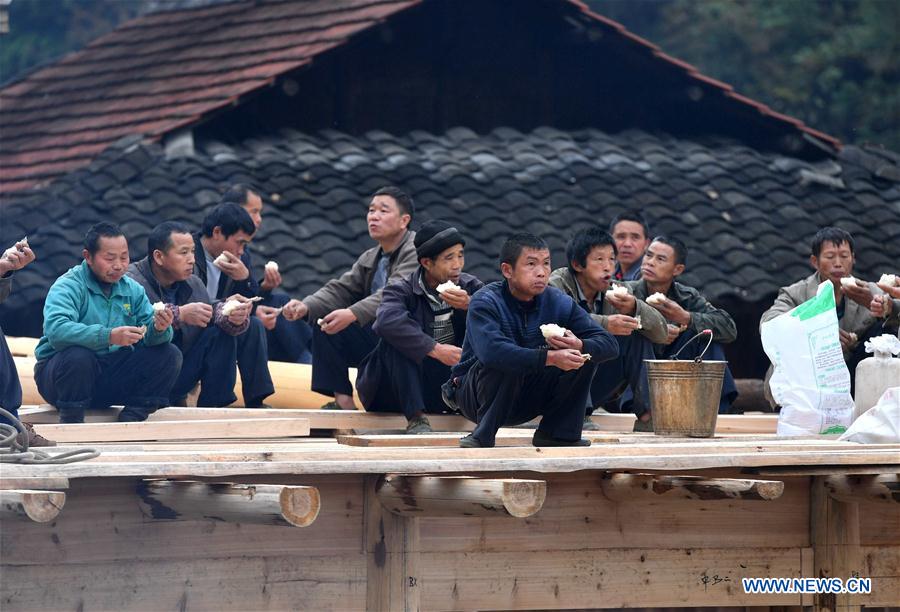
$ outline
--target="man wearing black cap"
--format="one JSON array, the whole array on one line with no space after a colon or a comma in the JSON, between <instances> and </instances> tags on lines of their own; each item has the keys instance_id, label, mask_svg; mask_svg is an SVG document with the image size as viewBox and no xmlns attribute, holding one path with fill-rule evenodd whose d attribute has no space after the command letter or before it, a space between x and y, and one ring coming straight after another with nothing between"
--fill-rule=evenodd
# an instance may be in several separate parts
<instances>
[{"instance_id":1,"label":"man wearing black cap","mask_svg":"<svg viewBox=\"0 0 900 612\"><path fill-rule=\"evenodd\" d=\"M376 348L360 365L356 388L367 411L403 411L408 420L407 433L430 433L432 429L425 413L438 413L448 410L441 397L440 385L450 377L450 368L459 362L470 296L484 284L473 276L463 273L465 241L457 229L444 221L436 220L423 224L413 241L420 266L409 276L385 287L373 329L380 339Z\"/></svg>"}]
</instances>

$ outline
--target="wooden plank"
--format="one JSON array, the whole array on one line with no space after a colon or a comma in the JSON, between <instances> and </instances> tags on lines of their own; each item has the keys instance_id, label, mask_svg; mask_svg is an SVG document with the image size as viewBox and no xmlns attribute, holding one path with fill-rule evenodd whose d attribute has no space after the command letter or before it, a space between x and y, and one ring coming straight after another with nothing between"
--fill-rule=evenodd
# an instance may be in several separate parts
<instances>
[{"instance_id":1,"label":"wooden plank","mask_svg":"<svg viewBox=\"0 0 900 612\"><path fill-rule=\"evenodd\" d=\"M863 560L860 544L859 513L858 504L841 502L831 497L826 486L826 478L817 476L812 479L810 499L810 538L814 555L814 576L825 578L840 578L845 580L852 576L862 576ZM860 609L859 598L847 594L821 593L813 596L813 604L815 611L840 611L854 612Z\"/></svg>"},{"instance_id":2,"label":"wooden plank","mask_svg":"<svg viewBox=\"0 0 900 612\"><path fill-rule=\"evenodd\" d=\"M313 487L261 484L216 483L176 480L151 480L140 483L137 490L149 516L161 520L170 520L180 518L298 527L307 527L315 521L320 509L320 498L318 490Z\"/></svg>"},{"instance_id":3,"label":"wooden plank","mask_svg":"<svg viewBox=\"0 0 900 612\"><path fill-rule=\"evenodd\" d=\"M21 489L39 489L43 490L48 489L52 490L69 488L69 482L67 478L63 477L8 477L4 475L0 475L0 490Z\"/></svg>"},{"instance_id":4,"label":"wooden plank","mask_svg":"<svg viewBox=\"0 0 900 612\"><path fill-rule=\"evenodd\" d=\"M763 476L783 477L798 476L818 476L882 474L897 474L900 470L900 462L895 461L879 465L842 465L808 466L799 469L793 466L768 466L760 468L745 468L745 473Z\"/></svg>"},{"instance_id":5,"label":"wooden plank","mask_svg":"<svg viewBox=\"0 0 900 612\"><path fill-rule=\"evenodd\" d=\"M865 546L860 549L865 563L865 571L863 577L870 577L872 581L872 593L861 598L865 606L872 606L896 607L900 599L900 546Z\"/></svg>"},{"instance_id":6,"label":"wooden plank","mask_svg":"<svg viewBox=\"0 0 900 612\"><path fill-rule=\"evenodd\" d=\"M726 478L706 478L691 476L686 476L614 473L606 475L601 482L604 495L609 499L615 501L624 501L640 498L664 497L710 501L738 499L760 501L769 501L780 498L784 490L784 483L779 481L770 481Z\"/></svg>"},{"instance_id":7,"label":"wooden plank","mask_svg":"<svg viewBox=\"0 0 900 612\"><path fill-rule=\"evenodd\" d=\"M339 435L335 438L339 444L358 447L394 448L405 447L441 447L458 448L463 434L459 433L438 433L409 435L405 434L349 434ZM503 447L530 446L533 434L530 430L519 430L503 428L498 433L496 439L496 446ZM612 435L595 432L584 432L583 437L591 439L592 443L601 442L610 442L615 443L619 441L619 436Z\"/></svg>"},{"instance_id":8,"label":"wooden plank","mask_svg":"<svg viewBox=\"0 0 900 612\"><path fill-rule=\"evenodd\" d=\"M377 481L376 491L382 505L394 514L413 517L482 516L508 516L520 518L530 517L540 510L546 498L547 484L542 480L503 478L479 478L464 476L419 476L387 475Z\"/></svg>"},{"instance_id":9,"label":"wooden plank","mask_svg":"<svg viewBox=\"0 0 900 612\"><path fill-rule=\"evenodd\" d=\"M0 490L0 520L17 520L32 521L38 523L45 523L55 520L65 504L66 493L58 491L47 491L13 489L9 490Z\"/></svg>"},{"instance_id":10,"label":"wooden plank","mask_svg":"<svg viewBox=\"0 0 900 612\"><path fill-rule=\"evenodd\" d=\"M210 420L193 422L161 421L130 422L124 423L91 423L56 425L34 425L35 431L46 438L61 442L126 441L147 440L197 439L212 438L220 439L235 438L267 438L291 436L309 436L309 420L296 419L266 419Z\"/></svg>"}]
</instances>

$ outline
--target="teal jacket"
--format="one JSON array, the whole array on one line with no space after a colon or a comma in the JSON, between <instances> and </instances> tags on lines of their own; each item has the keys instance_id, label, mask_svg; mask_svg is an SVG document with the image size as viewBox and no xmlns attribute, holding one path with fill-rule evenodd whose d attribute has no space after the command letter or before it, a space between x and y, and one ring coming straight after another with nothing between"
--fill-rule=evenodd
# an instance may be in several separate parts
<instances>
[{"instance_id":1,"label":"teal jacket","mask_svg":"<svg viewBox=\"0 0 900 612\"><path fill-rule=\"evenodd\" d=\"M127 275L111 287L110 297L106 295L85 261L78 266L73 267L54 282L46 298L44 309L44 334L41 338L35 352L38 361L45 360L69 346L81 346L100 354L106 354L124 347L110 345L109 340L111 329L122 326L147 326L147 333L142 342L148 346L170 342L173 334L171 326L162 332L156 332L153 322L154 312L142 286Z\"/></svg>"}]
</instances>

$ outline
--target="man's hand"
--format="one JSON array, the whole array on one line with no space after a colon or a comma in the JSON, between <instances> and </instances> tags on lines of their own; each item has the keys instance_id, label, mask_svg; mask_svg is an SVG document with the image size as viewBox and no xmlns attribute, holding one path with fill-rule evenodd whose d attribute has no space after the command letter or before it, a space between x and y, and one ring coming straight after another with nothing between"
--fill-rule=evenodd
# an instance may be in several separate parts
<instances>
[{"instance_id":1,"label":"man's hand","mask_svg":"<svg viewBox=\"0 0 900 612\"><path fill-rule=\"evenodd\" d=\"M673 324L669 323L667 325L667 337L663 344L669 345L673 343L680 335L686 328Z\"/></svg>"},{"instance_id":2,"label":"man's hand","mask_svg":"<svg viewBox=\"0 0 900 612\"><path fill-rule=\"evenodd\" d=\"M205 303L199 302L186 304L179 307L179 316L181 324L204 328L209 324L214 312L213 306Z\"/></svg>"},{"instance_id":3,"label":"man's hand","mask_svg":"<svg viewBox=\"0 0 900 612\"><path fill-rule=\"evenodd\" d=\"M5 251L0 257L0 276L3 276L12 271L20 270L36 259L35 255L26 242L20 241Z\"/></svg>"},{"instance_id":4,"label":"man's hand","mask_svg":"<svg viewBox=\"0 0 900 612\"><path fill-rule=\"evenodd\" d=\"M667 320L681 326L688 326L691 322L691 314L683 308L676 302L670 299L666 298L664 302L652 304L651 305L661 312Z\"/></svg>"},{"instance_id":5,"label":"man's hand","mask_svg":"<svg viewBox=\"0 0 900 612\"><path fill-rule=\"evenodd\" d=\"M333 311L324 317L322 325L320 326L323 332L330 335L336 334L344 330L351 324L357 321L355 314L349 309L339 309Z\"/></svg>"},{"instance_id":6,"label":"man's hand","mask_svg":"<svg viewBox=\"0 0 900 612\"><path fill-rule=\"evenodd\" d=\"M293 321L305 318L308 313L308 307L300 300L292 299L282 308L282 313L285 318L290 321Z\"/></svg>"},{"instance_id":7,"label":"man's hand","mask_svg":"<svg viewBox=\"0 0 900 612\"><path fill-rule=\"evenodd\" d=\"M157 332L163 332L171 325L174 320L174 312L168 308L165 308L154 312L154 327Z\"/></svg>"},{"instance_id":8,"label":"man's hand","mask_svg":"<svg viewBox=\"0 0 900 612\"><path fill-rule=\"evenodd\" d=\"M437 343L432 350L427 355L432 358L437 360L443 364L451 367L459 363L462 352L462 348L448 344Z\"/></svg>"},{"instance_id":9,"label":"man's hand","mask_svg":"<svg viewBox=\"0 0 900 612\"><path fill-rule=\"evenodd\" d=\"M461 289L448 289L440 294L444 301L454 309L463 310L467 310L470 301L470 297L468 293Z\"/></svg>"},{"instance_id":10,"label":"man's hand","mask_svg":"<svg viewBox=\"0 0 900 612\"><path fill-rule=\"evenodd\" d=\"M571 331L567 329L564 336L554 336L547 339L548 345L555 349L571 349L580 352L583 347L583 343L581 339L577 338Z\"/></svg>"},{"instance_id":11,"label":"man's hand","mask_svg":"<svg viewBox=\"0 0 900 612\"><path fill-rule=\"evenodd\" d=\"M249 276L249 271L240 258L227 251L223 251L222 254L228 261L214 261L214 264L225 274L233 280L238 281L246 280Z\"/></svg>"},{"instance_id":12,"label":"man's hand","mask_svg":"<svg viewBox=\"0 0 900 612\"><path fill-rule=\"evenodd\" d=\"M269 292L273 291L276 288L282 284L282 277L279 271L268 267L264 268L264 277L260 285L261 290Z\"/></svg>"},{"instance_id":13,"label":"man's hand","mask_svg":"<svg viewBox=\"0 0 900 612\"><path fill-rule=\"evenodd\" d=\"M637 301L633 294L621 295L617 295L610 291L605 292L605 299L621 314L633 316L636 312Z\"/></svg>"},{"instance_id":14,"label":"man's hand","mask_svg":"<svg viewBox=\"0 0 900 612\"><path fill-rule=\"evenodd\" d=\"M607 321L607 331L613 335L622 336L627 336L639 328L639 324L637 319L627 315L618 314L608 316Z\"/></svg>"},{"instance_id":15,"label":"man's hand","mask_svg":"<svg viewBox=\"0 0 900 612\"><path fill-rule=\"evenodd\" d=\"M144 336L143 328L132 326L121 326L111 329L109 339L109 344L119 346L130 346L142 340Z\"/></svg>"},{"instance_id":16,"label":"man's hand","mask_svg":"<svg viewBox=\"0 0 900 612\"><path fill-rule=\"evenodd\" d=\"M839 336L841 347L844 352L848 352L854 348L858 342L858 338L854 333L839 329Z\"/></svg>"},{"instance_id":17,"label":"man's hand","mask_svg":"<svg viewBox=\"0 0 900 612\"><path fill-rule=\"evenodd\" d=\"M575 370L583 366L586 361L579 350L567 349L561 349L557 350L550 350L547 352L546 365L555 367L561 370L566 371Z\"/></svg>"},{"instance_id":18,"label":"man's hand","mask_svg":"<svg viewBox=\"0 0 900 612\"><path fill-rule=\"evenodd\" d=\"M842 286L843 293L850 299L868 309L874 296L867 283L862 282L858 280L854 283L846 286Z\"/></svg>"},{"instance_id":19,"label":"man's hand","mask_svg":"<svg viewBox=\"0 0 900 612\"><path fill-rule=\"evenodd\" d=\"M900 286L891 286L884 283L878 283L877 286L890 296L896 299L900 299Z\"/></svg>"},{"instance_id":20,"label":"man's hand","mask_svg":"<svg viewBox=\"0 0 900 612\"><path fill-rule=\"evenodd\" d=\"M279 309L273 307L262 305L256 307L256 317L261 321L264 328L270 331L275 328L279 314Z\"/></svg>"},{"instance_id":21,"label":"man's hand","mask_svg":"<svg viewBox=\"0 0 900 612\"><path fill-rule=\"evenodd\" d=\"M253 307L253 301L243 295L235 294L226 299L225 302L232 301L240 302L240 305L230 312L227 316L228 321L234 325L238 326L242 325L251 312Z\"/></svg>"},{"instance_id":22,"label":"man's hand","mask_svg":"<svg viewBox=\"0 0 900 612\"><path fill-rule=\"evenodd\" d=\"M872 315L877 318L885 318L891 315L893 303L889 296L881 295L875 295L873 298L869 308Z\"/></svg>"}]
</instances>

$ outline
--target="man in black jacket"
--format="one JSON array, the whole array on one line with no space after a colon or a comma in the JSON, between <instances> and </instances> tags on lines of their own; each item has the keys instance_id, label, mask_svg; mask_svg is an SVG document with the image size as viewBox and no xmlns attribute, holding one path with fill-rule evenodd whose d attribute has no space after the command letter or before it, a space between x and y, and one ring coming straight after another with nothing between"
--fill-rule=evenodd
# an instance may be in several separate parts
<instances>
[{"instance_id":1,"label":"man in black jacket","mask_svg":"<svg viewBox=\"0 0 900 612\"><path fill-rule=\"evenodd\" d=\"M365 408L370 411L402 411L408 420L407 433L427 433L433 431L425 414L444 412L448 409L441 397L440 385L450 377L450 368L459 362L466 325L466 317L470 296L484 285L476 277L463 273L465 241L457 229L445 221L435 220L424 224L413 239L420 267L407 277L388 285L383 292L373 329L380 338L375 350L366 357L359 369L356 387Z\"/></svg>"}]
</instances>

